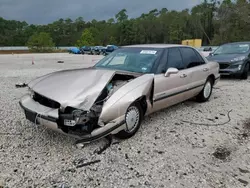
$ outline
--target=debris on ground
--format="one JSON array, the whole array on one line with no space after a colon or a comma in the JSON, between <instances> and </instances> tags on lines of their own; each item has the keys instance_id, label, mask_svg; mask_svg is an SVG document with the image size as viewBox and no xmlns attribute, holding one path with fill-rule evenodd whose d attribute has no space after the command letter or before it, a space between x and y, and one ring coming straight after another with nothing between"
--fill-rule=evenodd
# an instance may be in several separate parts
<instances>
[{"instance_id":1,"label":"debris on ground","mask_svg":"<svg viewBox=\"0 0 250 188\"><path fill-rule=\"evenodd\" d=\"M248 130L249 132L250 130L250 118L248 118L248 119L244 121L244 126L243 124L244 129Z\"/></svg>"},{"instance_id":2,"label":"debris on ground","mask_svg":"<svg viewBox=\"0 0 250 188\"><path fill-rule=\"evenodd\" d=\"M105 150L111 146L113 139L112 135L109 135L105 137L107 141L104 146L95 150L94 153L98 154L98 155L102 154Z\"/></svg>"},{"instance_id":3,"label":"debris on ground","mask_svg":"<svg viewBox=\"0 0 250 188\"><path fill-rule=\"evenodd\" d=\"M217 148L215 152L213 154L214 157L218 159L223 160L227 159L227 157L229 157L231 153L231 151L226 148L222 147L218 147L220 148Z\"/></svg>"},{"instance_id":4,"label":"debris on ground","mask_svg":"<svg viewBox=\"0 0 250 188\"><path fill-rule=\"evenodd\" d=\"M96 160L88 162L78 163L76 166L76 168L79 168L91 165L97 163L101 162L101 160ZM82 161L81 160L81 162L82 162Z\"/></svg>"},{"instance_id":5,"label":"debris on ground","mask_svg":"<svg viewBox=\"0 0 250 188\"><path fill-rule=\"evenodd\" d=\"M237 180L246 186L247 184L248 186L248 182L247 181L240 178Z\"/></svg>"},{"instance_id":6,"label":"debris on ground","mask_svg":"<svg viewBox=\"0 0 250 188\"><path fill-rule=\"evenodd\" d=\"M213 124L205 123L194 122L190 121L182 120L182 122L196 125L212 126L219 126L224 125L230 122L231 121L231 117L230 114L232 111L232 109L228 111L227 114L228 120L222 123L211 123ZM207 117L208 120L213 121L215 120L212 119L208 119Z\"/></svg>"},{"instance_id":7,"label":"debris on ground","mask_svg":"<svg viewBox=\"0 0 250 188\"><path fill-rule=\"evenodd\" d=\"M25 83L18 83L15 85L17 88L26 87L29 85Z\"/></svg>"},{"instance_id":8,"label":"debris on ground","mask_svg":"<svg viewBox=\"0 0 250 188\"><path fill-rule=\"evenodd\" d=\"M250 173L250 171L245 169L239 168L239 171L242 173Z\"/></svg>"}]
</instances>

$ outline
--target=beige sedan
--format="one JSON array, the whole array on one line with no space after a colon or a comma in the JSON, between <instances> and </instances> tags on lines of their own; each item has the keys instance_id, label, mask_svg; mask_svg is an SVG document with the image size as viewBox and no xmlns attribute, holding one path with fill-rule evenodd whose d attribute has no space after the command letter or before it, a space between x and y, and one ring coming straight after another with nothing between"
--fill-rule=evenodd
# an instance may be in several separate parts
<instances>
[{"instance_id":1,"label":"beige sedan","mask_svg":"<svg viewBox=\"0 0 250 188\"><path fill-rule=\"evenodd\" d=\"M217 83L220 77L219 72L219 65L215 62L209 62L195 49L189 46L161 44L151 45L139 45L125 46L118 49L100 60L95 66L88 68L60 71L56 72L37 78L29 83L29 93L20 100L20 105L24 110L26 118L36 124L40 124L59 132L79 138L81 142L88 142L99 139L108 135L113 134L120 138L128 138L134 135L140 127L143 117L154 112L194 97L200 102L208 101L212 93L213 86Z\"/></svg>"}]
</instances>

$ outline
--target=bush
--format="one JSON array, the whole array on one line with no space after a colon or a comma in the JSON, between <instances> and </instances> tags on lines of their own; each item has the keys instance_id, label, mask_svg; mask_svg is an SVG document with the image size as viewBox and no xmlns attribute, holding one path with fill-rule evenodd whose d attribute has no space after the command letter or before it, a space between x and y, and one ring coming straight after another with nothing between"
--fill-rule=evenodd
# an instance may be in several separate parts
<instances>
[{"instance_id":1,"label":"bush","mask_svg":"<svg viewBox=\"0 0 250 188\"><path fill-rule=\"evenodd\" d=\"M33 52L42 52L40 53L49 52L53 52L55 45L49 33L41 32L40 33L36 33L30 37L27 43L27 45L30 51Z\"/></svg>"}]
</instances>

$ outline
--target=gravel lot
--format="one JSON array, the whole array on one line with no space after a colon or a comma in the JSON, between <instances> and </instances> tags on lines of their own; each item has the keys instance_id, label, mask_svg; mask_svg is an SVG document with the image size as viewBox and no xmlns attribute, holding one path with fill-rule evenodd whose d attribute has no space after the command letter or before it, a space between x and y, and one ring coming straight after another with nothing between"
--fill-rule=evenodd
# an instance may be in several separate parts
<instances>
[{"instance_id":1,"label":"gravel lot","mask_svg":"<svg viewBox=\"0 0 250 188\"><path fill-rule=\"evenodd\" d=\"M213 94L209 102L201 104L191 101L180 104L154 114L144 120L142 127L136 135L130 139L112 145L100 155L93 152L106 143L105 139L86 145L82 149L74 145L75 139L55 133L42 127L37 127L26 120L18 102L22 95L26 93L26 88L15 88L15 84L19 82L27 82L38 76L58 70L64 69L86 67L92 65L94 61L102 56L90 56L63 54L27 54L25 55L0 55L0 62L0 187L114 187L172 187L176 188L183 187L187 188L226 187L250 187L250 148L249 135L250 126L243 124L250 116L250 80L244 81L229 78L223 79L215 86ZM77 167L78 163L97 161L97 163L82 167ZM62 64L57 63L58 60L64 60ZM36 63L32 66L32 57Z\"/></svg>"}]
</instances>

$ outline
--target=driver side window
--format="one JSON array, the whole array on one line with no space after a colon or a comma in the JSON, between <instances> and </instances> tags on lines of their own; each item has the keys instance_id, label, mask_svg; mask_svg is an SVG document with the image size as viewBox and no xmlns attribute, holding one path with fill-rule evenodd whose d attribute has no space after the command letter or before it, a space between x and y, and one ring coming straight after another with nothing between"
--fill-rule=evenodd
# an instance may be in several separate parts
<instances>
[{"instance_id":1,"label":"driver side window","mask_svg":"<svg viewBox=\"0 0 250 188\"><path fill-rule=\"evenodd\" d=\"M170 48L168 51L167 65L166 70L169 68L178 68L176 69L180 70L184 69L184 66L181 54L179 49L177 48Z\"/></svg>"}]
</instances>

